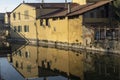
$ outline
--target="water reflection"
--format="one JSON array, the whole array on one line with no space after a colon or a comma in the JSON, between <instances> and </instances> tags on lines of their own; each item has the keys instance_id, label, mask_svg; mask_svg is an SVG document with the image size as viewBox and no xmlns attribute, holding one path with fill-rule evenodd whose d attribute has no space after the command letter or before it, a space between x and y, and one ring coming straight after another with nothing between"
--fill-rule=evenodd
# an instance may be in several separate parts
<instances>
[{"instance_id":1,"label":"water reflection","mask_svg":"<svg viewBox=\"0 0 120 80\"><path fill-rule=\"evenodd\" d=\"M18 49L18 46L22 46L20 45L12 45L12 53L10 58L9 59L13 64L13 65L19 73L27 79L34 80L119 80L119 74L120 74L119 70L120 66L119 62L120 56L118 55L106 53L101 53L82 51L67 51L53 48L49 48L34 46L26 45L28 46L23 46Z\"/></svg>"}]
</instances>

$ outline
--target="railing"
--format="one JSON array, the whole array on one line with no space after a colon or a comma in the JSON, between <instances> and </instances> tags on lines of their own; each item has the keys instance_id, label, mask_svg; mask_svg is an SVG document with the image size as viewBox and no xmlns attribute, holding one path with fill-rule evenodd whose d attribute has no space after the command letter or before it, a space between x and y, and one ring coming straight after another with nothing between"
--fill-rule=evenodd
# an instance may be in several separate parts
<instances>
[{"instance_id":1,"label":"railing","mask_svg":"<svg viewBox=\"0 0 120 80\"><path fill-rule=\"evenodd\" d=\"M84 23L108 23L109 21L109 19L107 18L84 18Z\"/></svg>"}]
</instances>

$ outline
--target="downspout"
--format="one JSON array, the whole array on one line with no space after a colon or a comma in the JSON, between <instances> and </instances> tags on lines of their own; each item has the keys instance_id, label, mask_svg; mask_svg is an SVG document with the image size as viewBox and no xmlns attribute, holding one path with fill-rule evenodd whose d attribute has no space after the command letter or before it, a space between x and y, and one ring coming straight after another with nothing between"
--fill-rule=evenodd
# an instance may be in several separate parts
<instances>
[{"instance_id":1,"label":"downspout","mask_svg":"<svg viewBox=\"0 0 120 80\"><path fill-rule=\"evenodd\" d=\"M69 18L70 17L66 16L67 20L67 27L68 31L67 29L68 33L68 37L67 35L68 41L68 75L67 73L68 77L68 80L70 80L70 61L69 48L70 47L69 43L70 45L69 40ZM67 13L68 15L70 12L70 3L67 4L67 10L68 8Z\"/></svg>"}]
</instances>

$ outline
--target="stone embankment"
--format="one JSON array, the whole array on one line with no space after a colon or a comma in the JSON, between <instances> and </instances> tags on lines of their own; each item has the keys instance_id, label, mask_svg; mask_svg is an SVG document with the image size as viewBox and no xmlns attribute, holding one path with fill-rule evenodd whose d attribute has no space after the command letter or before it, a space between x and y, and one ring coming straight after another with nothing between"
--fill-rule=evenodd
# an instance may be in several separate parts
<instances>
[{"instance_id":1,"label":"stone embankment","mask_svg":"<svg viewBox=\"0 0 120 80\"><path fill-rule=\"evenodd\" d=\"M66 42L58 42L43 40L38 40L38 42L34 41L35 42L31 41L33 42L29 41L31 42L25 42L24 45L26 43L28 45L33 45L37 46L35 45L40 46L47 47L60 49L67 50L75 51L79 52L84 51L88 51L92 52L92 51L96 52L107 53L113 53L120 54L120 51L116 49L109 48L105 48L92 46L82 46L84 45L73 43L75 44L71 43L73 44L69 44ZM15 43L19 43L20 45L20 41L16 40L8 40L11 42Z\"/></svg>"},{"instance_id":2,"label":"stone embankment","mask_svg":"<svg viewBox=\"0 0 120 80\"><path fill-rule=\"evenodd\" d=\"M111 48L112 49L108 48L105 48L105 49L101 47L88 46L84 46L80 44L71 44L59 42L48 41L50 42L39 41L39 45L41 46L50 47L61 49L69 50L80 51L78 50L91 51L100 52L109 53L113 53L120 54L120 51L118 50L113 49Z\"/></svg>"}]
</instances>

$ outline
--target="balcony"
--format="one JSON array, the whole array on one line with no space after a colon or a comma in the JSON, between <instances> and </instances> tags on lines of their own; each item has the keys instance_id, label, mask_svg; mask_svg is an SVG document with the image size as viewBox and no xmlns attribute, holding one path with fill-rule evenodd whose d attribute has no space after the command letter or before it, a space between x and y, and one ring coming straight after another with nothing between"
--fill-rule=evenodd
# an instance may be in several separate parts
<instances>
[{"instance_id":1,"label":"balcony","mask_svg":"<svg viewBox=\"0 0 120 80\"><path fill-rule=\"evenodd\" d=\"M94 2L101 1L103 0L87 0L87 2Z\"/></svg>"},{"instance_id":2,"label":"balcony","mask_svg":"<svg viewBox=\"0 0 120 80\"><path fill-rule=\"evenodd\" d=\"M84 19L83 23L86 24L102 24L100 23L104 24L108 24L109 23L109 19L107 18L84 18Z\"/></svg>"}]
</instances>

